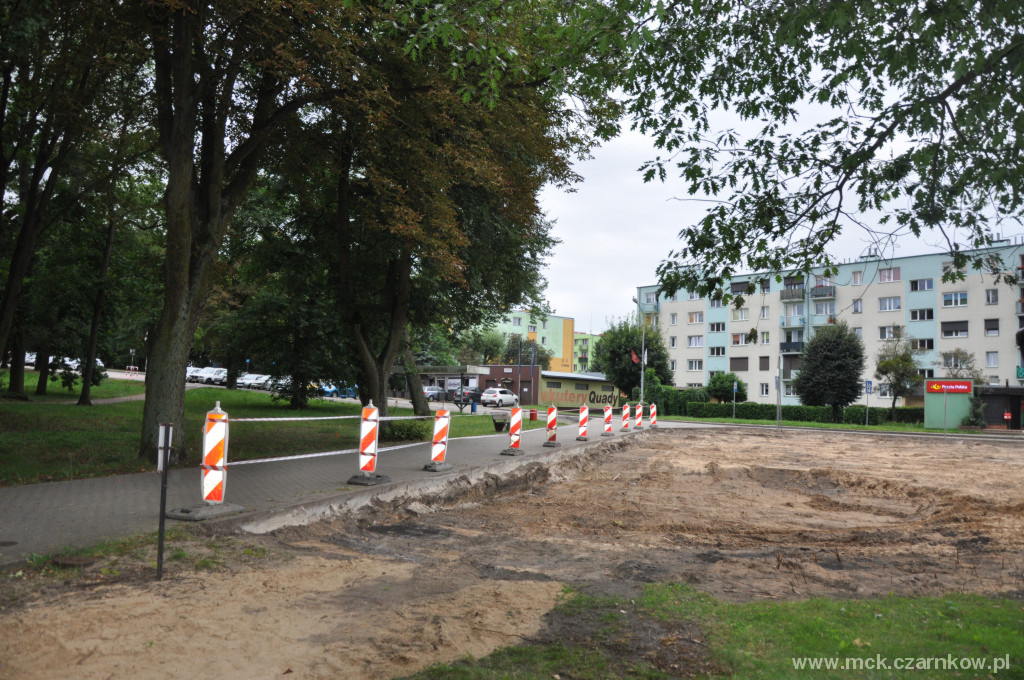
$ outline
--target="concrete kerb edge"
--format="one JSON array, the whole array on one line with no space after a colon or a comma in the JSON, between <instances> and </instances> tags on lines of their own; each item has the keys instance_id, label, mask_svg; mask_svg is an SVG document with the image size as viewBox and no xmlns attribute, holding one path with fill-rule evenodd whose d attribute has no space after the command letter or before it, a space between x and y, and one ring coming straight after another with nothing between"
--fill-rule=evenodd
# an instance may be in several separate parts
<instances>
[{"instance_id":1,"label":"concrete kerb edge","mask_svg":"<svg viewBox=\"0 0 1024 680\"><path fill-rule=\"evenodd\" d=\"M490 477L502 477L523 466L536 463L547 465L563 462L574 457L587 456L605 451L615 451L656 433L639 432L633 436L601 441L555 450L503 459L497 462L410 482L395 483L348 492L330 497L273 509L257 511L207 521L202 524L210 532L239 531L256 534L264 534L288 526L302 526L356 512L375 503L410 502L424 496L440 495L449 487L457 485L470 487L484 482Z\"/></svg>"}]
</instances>

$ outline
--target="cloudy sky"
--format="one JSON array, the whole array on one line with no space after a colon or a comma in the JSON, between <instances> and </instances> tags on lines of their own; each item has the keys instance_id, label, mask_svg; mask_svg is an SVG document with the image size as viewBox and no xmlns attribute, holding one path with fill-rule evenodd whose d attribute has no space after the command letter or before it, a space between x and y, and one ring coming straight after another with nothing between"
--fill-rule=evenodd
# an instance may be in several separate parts
<instances>
[{"instance_id":1,"label":"cloudy sky","mask_svg":"<svg viewBox=\"0 0 1024 680\"><path fill-rule=\"evenodd\" d=\"M671 179L664 184L653 182L645 184L638 169L644 161L658 155L650 141L635 132L624 135L596 150L593 159L577 165L576 170L584 179L571 194L548 187L542 195L540 204L554 224L553 235L562 241L550 256L545 274L548 280L547 299L556 315L575 318L575 331L600 333L615 321L637 311L631 301L637 287L656 283L656 267L679 244L678 231L701 217L707 204L686 200L685 190ZM903 256L939 251L943 247L936 236L918 241L912 237L900 238L892 255ZM848 230L832 252L844 258L856 258L870 245L865 233Z\"/></svg>"}]
</instances>

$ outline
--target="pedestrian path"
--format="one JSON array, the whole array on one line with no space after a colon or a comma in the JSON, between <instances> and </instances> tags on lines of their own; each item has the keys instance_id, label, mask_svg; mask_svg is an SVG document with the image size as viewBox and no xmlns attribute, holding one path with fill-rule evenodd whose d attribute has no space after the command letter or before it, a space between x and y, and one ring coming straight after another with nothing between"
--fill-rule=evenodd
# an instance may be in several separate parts
<instances>
[{"instance_id":1,"label":"pedestrian path","mask_svg":"<svg viewBox=\"0 0 1024 680\"><path fill-rule=\"evenodd\" d=\"M225 501L244 507L240 522L249 519L265 524L277 514L295 514L344 502L347 496L385 493L390 489L424 483L509 461L527 462L553 450L544 447L545 429L536 429L523 432L521 457L500 456L509 443L509 434L451 439L447 459L453 468L444 472L427 472L422 467L430 461L430 443L422 443L379 453L378 472L391 478L390 483L372 487L347 486L346 482L358 471L358 453L228 467ZM85 548L107 539L117 539L158 529L161 477L153 472L0 488L0 567L15 567L33 555L51 554L66 548ZM168 476L167 509L201 506L202 495L199 468L173 469ZM559 426L559 441L564 449L594 445L605 441L594 428L588 442L576 442L576 425ZM659 422L658 427L690 427L694 424ZM613 431L620 437L636 431L623 433L617 424Z\"/></svg>"}]
</instances>

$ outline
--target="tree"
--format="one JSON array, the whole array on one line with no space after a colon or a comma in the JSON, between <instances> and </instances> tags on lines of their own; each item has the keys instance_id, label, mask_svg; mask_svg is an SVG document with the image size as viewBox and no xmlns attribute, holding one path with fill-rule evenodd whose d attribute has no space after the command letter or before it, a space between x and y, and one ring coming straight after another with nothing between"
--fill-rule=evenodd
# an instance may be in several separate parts
<instances>
[{"instance_id":1,"label":"tree","mask_svg":"<svg viewBox=\"0 0 1024 680\"><path fill-rule=\"evenodd\" d=\"M984 376L977 365L975 354L963 348L954 348L953 350L940 352L936 367L945 371L947 377L957 379L971 379L977 387L984 384Z\"/></svg>"},{"instance_id":2,"label":"tree","mask_svg":"<svg viewBox=\"0 0 1024 680\"><path fill-rule=\"evenodd\" d=\"M554 356L554 352L545 346L537 344L535 340L526 339L517 334L511 334L505 344L500 359L500 363L510 365L536 365L546 370Z\"/></svg>"},{"instance_id":3,"label":"tree","mask_svg":"<svg viewBox=\"0 0 1024 680\"><path fill-rule=\"evenodd\" d=\"M719 400L719 402L732 402L734 394L733 385L736 384L735 400L738 402L745 402L747 398L746 384L741 380L733 372L723 373L713 373L708 382L707 391L708 395Z\"/></svg>"},{"instance_id":4,"label":"tree","mask_svg":"<svg viewBox=\"0 0 1024 680\"><path fill-rule=\"evenodd\" d=\"M659 333L654 328L648 328L646 333L642 333L641 327L627 319L623 319L611 326L602 336L601 341L592 352L591 369L597 372L604 373L608 379L624 393L628 395L632 393L634 387L639 387L641 364L633 361L633 356L641 357L642 345L646 346L647 354L646 367L655 369L661 384L672 385L675 377L669 367L669 356Z\"/></svg>"},{"instance_id":5,"label":"tree","mask_svg":"<svg viewBox=\"0 0 1024 680\"><path fill-rule=\"evenodd\" d=\"M659 267L659 280L666 293L688 288L706 296L718 290L731 298L728 282L740 271L807 271L815 265L835 266L827 248L843 230L862 228L883 250L902 235L932 232L946 244L954 264L945 276L957 280L967 268L992 269L983 255L964 251L990 245L1001 221L1018 219L1024 202L1024 162L1020 134L1024 124L1024 4L1012 2L844 2L828 4L727 0L715 4L645 5L626 32L638 46L628 69L621 70L629 108L639 130L652 134L662 154L645 166L645 179L665 179L677 172L685 190L713 203L703 218L680 231L681 246ZM715 129L725 110L730 129ZM999 267L992 272L1000 279L1014 280Z\"/></svg>"},{"instance_id":6,"label":"tree","mask_svg":"<svg viewBox=\"0 0 1024 680\"><path fill-rule=\"evenodd\" d=\"M865 352L863 343L844 320L837 324L820 327L805 345L800 362L800 369L792 383L793 390L799 396L801 403L813 406L831 405L833 412L833 422L839 422L841 409L855 401L861 393L861 380L865 365Z\"/></svg>"},{"instance_id":7,"label":"tree","mask_svg":"<svg viewBox=\"0 0 1024 680\"><path fill-rule=\"evenodd\" d=\"M895 420L896 399L908 396L914 388L923 382L916 356L921 354L922 350L914 349L911 344L911 338L906 335L902 326L895 326L892 337L884 340L876 356L876 365L875 378L888 385L892 399L891 420Z\"/></svg>"}]
</instances>

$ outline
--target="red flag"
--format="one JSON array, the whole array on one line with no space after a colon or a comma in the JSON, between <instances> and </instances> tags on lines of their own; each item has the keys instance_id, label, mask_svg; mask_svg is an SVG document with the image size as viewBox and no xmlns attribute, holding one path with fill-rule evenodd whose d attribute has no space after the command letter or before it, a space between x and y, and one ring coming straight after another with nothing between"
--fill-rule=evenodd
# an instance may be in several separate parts
<instances>
[{"instance_id":1,"label":"red flag","mask_svg":"<svg viewBox=\"0 0 1024 680\"><path fill-rule=\"evenodd\" d=\"M639 363L640 361L639 357L638 356L634 350L631 350L631 357L633 362L635 363Z\"/></svg>"}]
</instances>

